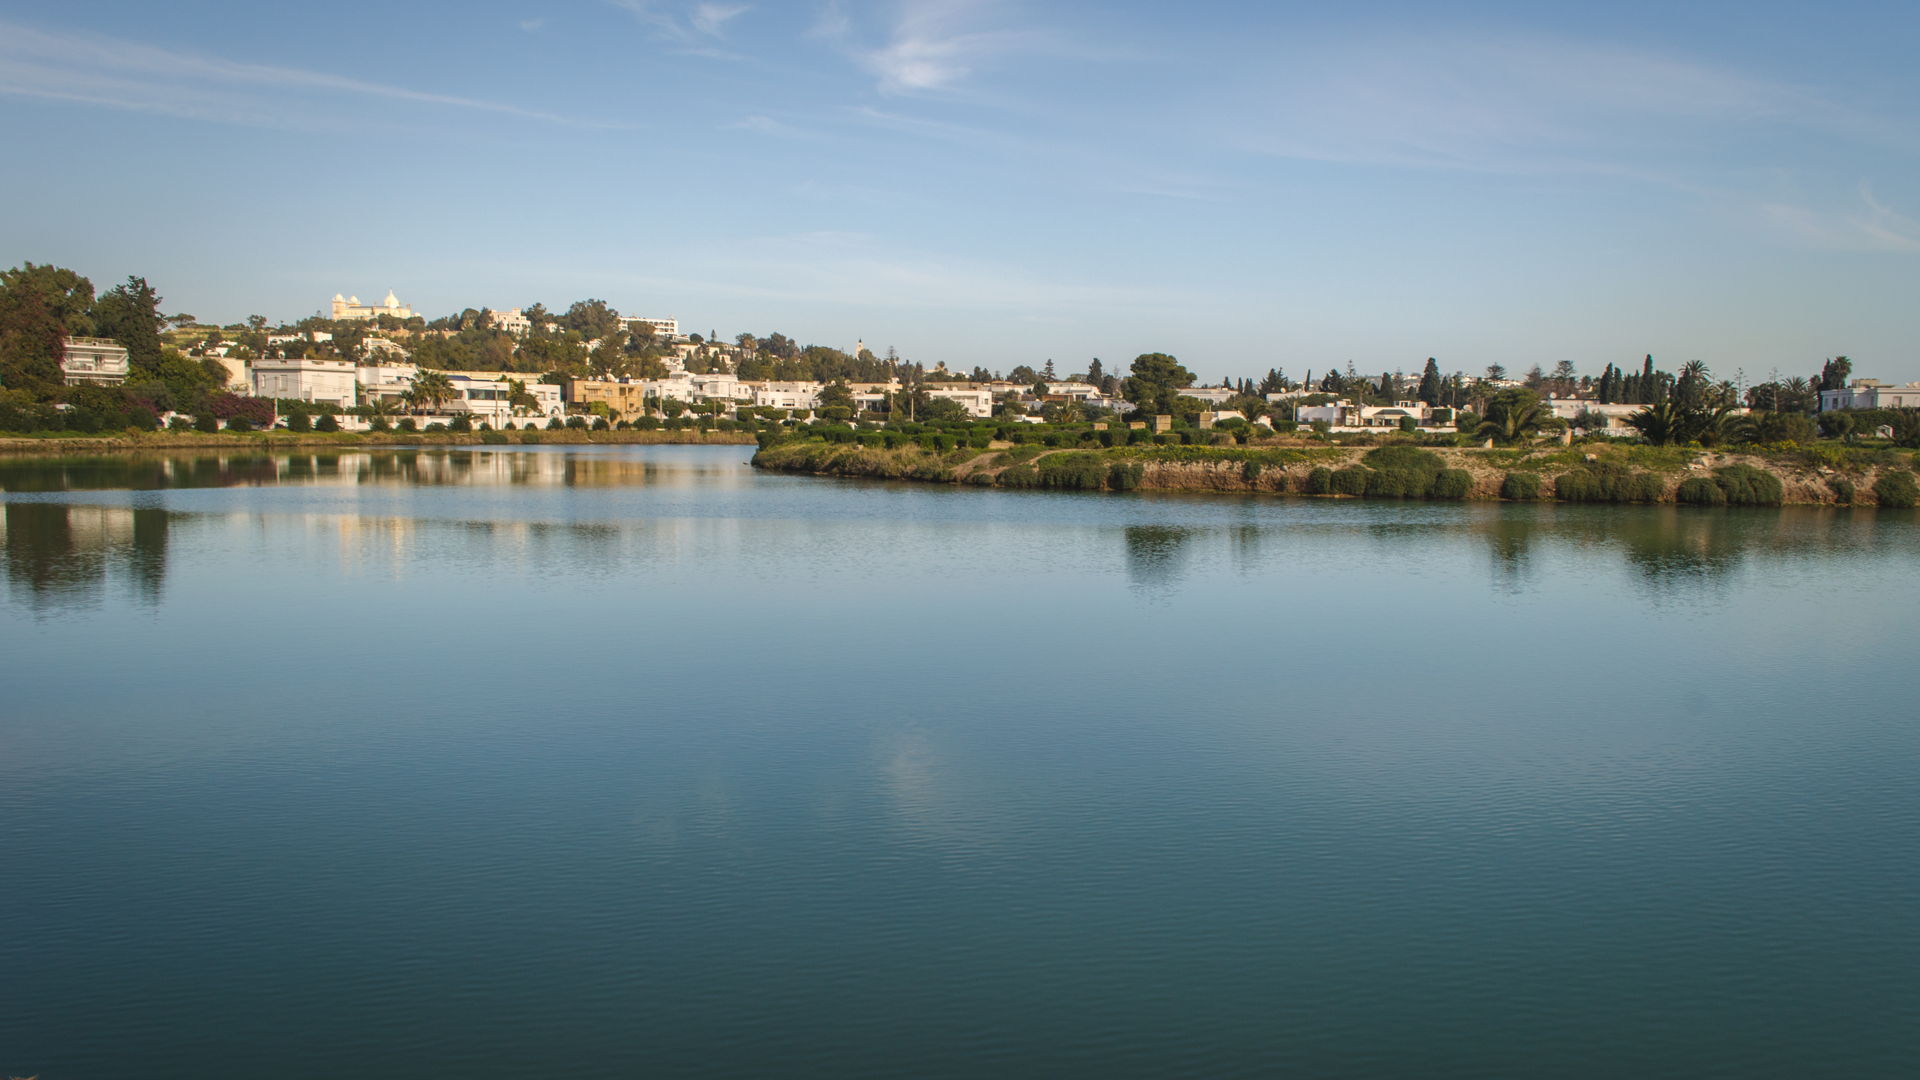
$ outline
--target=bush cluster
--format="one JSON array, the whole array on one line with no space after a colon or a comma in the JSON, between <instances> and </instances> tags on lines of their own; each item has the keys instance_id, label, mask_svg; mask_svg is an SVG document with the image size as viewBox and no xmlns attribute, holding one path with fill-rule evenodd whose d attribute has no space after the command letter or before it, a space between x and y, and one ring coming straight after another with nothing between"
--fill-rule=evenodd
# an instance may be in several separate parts
<instances>
[{"instance_id":1,"label":"bush cluster","mask_svg":"<svg viewBox=\"0 0 1920 1080\"><path fill-rule=\"evenodd\" d=\"M1665 488L1661 478L1653 473L1633 470L1628 466L1613 462L1591 462L1560 475L1555 481L1555 495L1560 501L1582 503L1648 503L1658 501Z\"/></svg>"},{"instance_id":2,"label":"bush cluster","mask_svg":"<svg viewBox=\"0 0 1920 1080\"><path fill-rule=\"evenodd\" d=\"M1920 486L1916 482L1914 474L1906 470L1885 471L1876 481L1873 488L1877 503L1884 508L1912 509L1920 499Z\"/></svg>"}]
</instances>

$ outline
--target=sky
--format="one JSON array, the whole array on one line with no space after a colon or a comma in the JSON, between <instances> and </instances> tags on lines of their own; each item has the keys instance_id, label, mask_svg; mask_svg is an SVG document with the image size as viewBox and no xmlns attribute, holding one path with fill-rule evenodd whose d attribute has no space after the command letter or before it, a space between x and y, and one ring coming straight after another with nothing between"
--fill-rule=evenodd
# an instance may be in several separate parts
<instances>
[{"instance_id":1,"label":"sky","mask_svg":"<svg viewBox=\"0 0 1920 1080\"><path fill-rule=\"evenodd\" d=\"M1717 377L1755 383L1848 354L1859 376L1920 380L1920 25L1920 5L1905 3L1303 4L1014 2L1010 0L588 0L238 5L210 0L53 5L0 0L0 264L58 263L107 286L137 273L162 293L164 310L227 323L258 312L277 322L315 314L339 291L375 301L390 290L426 315L600 297L627 314L679 317L685 332L781 332L804 343L887 349L933 366L1120 368L1142 351L1172 352L1205 380L1353 366L1364 372L1544 367L1705 361Z\"/></svg>"}]
</instances>

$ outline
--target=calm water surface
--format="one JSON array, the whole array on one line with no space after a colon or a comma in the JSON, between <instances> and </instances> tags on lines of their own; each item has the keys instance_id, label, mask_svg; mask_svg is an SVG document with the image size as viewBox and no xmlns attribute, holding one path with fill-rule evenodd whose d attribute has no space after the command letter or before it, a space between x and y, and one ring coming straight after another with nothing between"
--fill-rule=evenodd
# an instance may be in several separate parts
<instances>
[{"instance_id":1,"label":"calm water surface","mask_svg":"<svg viewBox=\"0 0 1920 1080\"><path fill-rule=\"evenodd\" d=\"M657 447L1 462L0 636L8 677L0 705L0 1073L45 1077L1218 1076L1920 1076L1920 528L1911 512L1732 511L1028 494L755 475L739 447Z\"/></svg>"}]
</instances>

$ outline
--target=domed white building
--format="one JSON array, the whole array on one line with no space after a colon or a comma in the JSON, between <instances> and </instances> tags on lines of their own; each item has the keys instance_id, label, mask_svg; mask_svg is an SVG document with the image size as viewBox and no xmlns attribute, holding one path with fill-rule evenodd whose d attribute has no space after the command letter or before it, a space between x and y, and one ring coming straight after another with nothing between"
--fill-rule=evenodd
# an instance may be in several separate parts
<instances>
[{"instance_id":1,"label":"domed white building","mask_svg":"<svg viewBox=\"0 0 1920 1080\"><path fill-rule=\"evenodd\" d=\"M384 315L404 320L412 317L414 313L410 307L401 304L394 292L390 290L380 305L362 305L357 296L345 297L337 293L331 303L331 318L335 320L371 320Z\"/></svg>"}]
</instances>

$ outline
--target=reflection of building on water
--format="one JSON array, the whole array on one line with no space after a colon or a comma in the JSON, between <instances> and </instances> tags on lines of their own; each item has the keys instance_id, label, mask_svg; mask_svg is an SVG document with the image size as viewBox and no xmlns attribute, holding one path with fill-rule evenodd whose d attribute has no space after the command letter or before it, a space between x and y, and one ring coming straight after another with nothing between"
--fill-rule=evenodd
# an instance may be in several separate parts
<instances>
[{"instance_id":1,"label":"reflection of building on water","mask_svg":"<svg viewBox=\"0 0 1920 1080\"><path fill-rule=\"evenodd\" d=\"M9 502L0 516L0 547L4 547L4 567L11 592L37 609L94 601L110 579L119 578L142 600L158 601L166 568L169 521L167 512L157 508L131 508L50 502Z\"/></svg>"}]
</instances>

